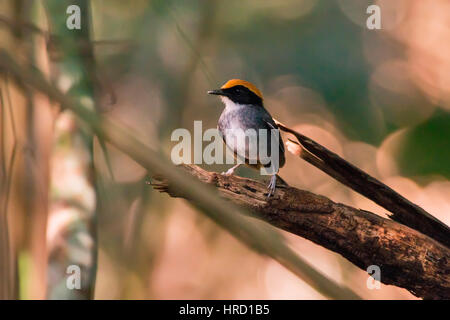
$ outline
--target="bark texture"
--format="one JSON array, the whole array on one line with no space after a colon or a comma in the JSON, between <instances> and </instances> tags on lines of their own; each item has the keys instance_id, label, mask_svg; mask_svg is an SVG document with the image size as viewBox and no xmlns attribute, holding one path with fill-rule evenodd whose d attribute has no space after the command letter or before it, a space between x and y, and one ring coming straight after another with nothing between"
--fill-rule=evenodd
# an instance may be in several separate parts
<instances>
[{"instance_id":1,"label":"bark texture","mask_svg":"<svg viewBox=\"0 0 450 320\"><path fill-rule=\"evenodd\" d=\"M235 176L225 176L204 170L195 165L182 165L186 171L203 182L215 186L220 192L222 196L250 210L254 217L264 220L277 227L310 240L341 255L363 270L372 264L381 267L381 282L405 288L415 295L427 299L450 299L450 250L445 246L425 235L404 225L369 212L331 201L326 197L292 187L278 187L274 196L267 201L266 183ZM175 183L170 183L162 177L155 176L151 183L155 189L169 194L173 197L186 197L178 190Z\"/></svg>"}]
</instances>

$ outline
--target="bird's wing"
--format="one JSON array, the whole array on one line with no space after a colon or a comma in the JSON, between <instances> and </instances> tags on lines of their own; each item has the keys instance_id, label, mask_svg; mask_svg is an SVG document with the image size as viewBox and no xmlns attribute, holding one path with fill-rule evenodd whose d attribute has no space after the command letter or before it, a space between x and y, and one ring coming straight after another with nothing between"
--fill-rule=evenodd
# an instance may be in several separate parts
<instances>
[{"instance_id":1,"label":"bird's wing","mask_svg":"<svg viewBox=\"0 0 450 320\"><path fill-rule=\"evenodd\" d=\"M272 118L269 119L272 121L267 121L266 119L266 122L271 129L275 129L278 130L280 146L279 147L283 154L285 153L285 150L283 142L281 138L280 131L278 127L275 123Z\"/></svg>"},{"instance_id":2,"label":"bird's wing","mask_svg":"<svg viewBox=\"0 0 450 320\"><path fill-rule=\"evenodd\" d=\"M264 121L267 127L267 129L273 129L277 130L279 145L279 158L278 167L280 168L284 166L285 162L285 150L284 145L279 128L272 118L268 112L267 113L263 118ZM271 139L271 136L269 136L268 139Z\"/></svg>"}]
</instances>

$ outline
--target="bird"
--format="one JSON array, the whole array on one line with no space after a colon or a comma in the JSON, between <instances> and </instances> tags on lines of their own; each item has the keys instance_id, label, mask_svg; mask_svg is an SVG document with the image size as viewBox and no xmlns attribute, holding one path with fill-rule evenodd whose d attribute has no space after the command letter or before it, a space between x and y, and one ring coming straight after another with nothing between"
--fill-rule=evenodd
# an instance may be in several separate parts
<instances>
[{"instance_id":1,"label":"bird","mask_svg":"<svg viewBox=\"0 0 450 320\"><path fill-rule=\"evenodd\" d=\"M233 151L234 157L242 160L242 163L238 163L227 171L222 173L227 176L233 175L235 170L243 163L250 167L255 169L268 168L272 167L271 177L268 186L268 192L267 199L275 194L278 169L285 165L285 150L278 126L268 111L264 108L262 92L253 84L245 80L237 79L231 79L224 84L220 89L208 91L208 94L220 96L225 107L219 118L217 127L220 134L227 147ZM247 139L236 132L245 132L249 129L253 129L256 134L256 139ZM276 139L278 145L273 145L272 134ZM267 132L266 137L261 134L261 128ZM264 152L260 152L263 145L267 148ZM237 140L245 138L245 142ZM255 158L255 153L251 150L257 150ZM276 151L278 151L278 156L276 159ZM269 155L269 159L263 155ZM275 155L273 160L271 156ZM261 144L260 141L266 143Z\"/></svg>"}]
</instances>

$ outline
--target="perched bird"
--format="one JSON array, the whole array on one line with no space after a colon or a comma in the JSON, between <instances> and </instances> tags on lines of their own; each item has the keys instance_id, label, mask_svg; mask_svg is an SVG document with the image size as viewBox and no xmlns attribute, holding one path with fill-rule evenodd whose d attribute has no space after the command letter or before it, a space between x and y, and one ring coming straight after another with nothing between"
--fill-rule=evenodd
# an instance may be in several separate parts
<instances>
[{"instance_id":1,"label":"perched bird","mask_svg":"<svg viewBox=\"0 0 450 320\"><path fill-rule=\"evenodd\" d=\"M209 94L220 95L225 107L218 121L218 129L227 147L233 151L235 158L240 158L246 165L259 170L261 167L274 169L268 186L268 197L270 197L275 193L278 169L284 166L285 162L285 152L283 142L281 138L280 132L272 117L264 107L262 93L251 83L245 80L233 79L225 83L220 89L216 90L208 91ZM246 139L245 142L235 140L244 138L236 132L244 132L248 129L253 129L257 135L257 139ZM232 175L240 163L234 166L225 173L225 175ZM260 129L265 129L267 133L264 137L261 133ZM250 150L256 150L256 157ZM264 158L260 156L265 154L269 156ZM277 141L276 145L272 145L273 141ZM266 150L261 150L262 146L265 146ZM274 134L276 139L272 139ZM276 165L273 161L277 161ZM274 160L274 155L277 155Z\"/></svg>"}]
</instances>

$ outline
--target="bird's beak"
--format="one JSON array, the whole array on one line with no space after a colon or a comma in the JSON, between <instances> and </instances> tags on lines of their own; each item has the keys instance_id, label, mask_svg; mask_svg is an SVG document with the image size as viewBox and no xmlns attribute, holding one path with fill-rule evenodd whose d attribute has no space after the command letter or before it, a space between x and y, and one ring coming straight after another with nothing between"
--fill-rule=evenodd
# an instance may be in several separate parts
<instances>
[{"instance_id":1,"label":"bird's beak","mask_svg":"<svg viewBox=\"0 0 450 320\"><path fill-rule=\"evenodd\" d=\"M211 90L207 92L208 94L217 95L226 96L226 94L222 89L219 89L215 90Z\"/></svg>"}]
</instances>

